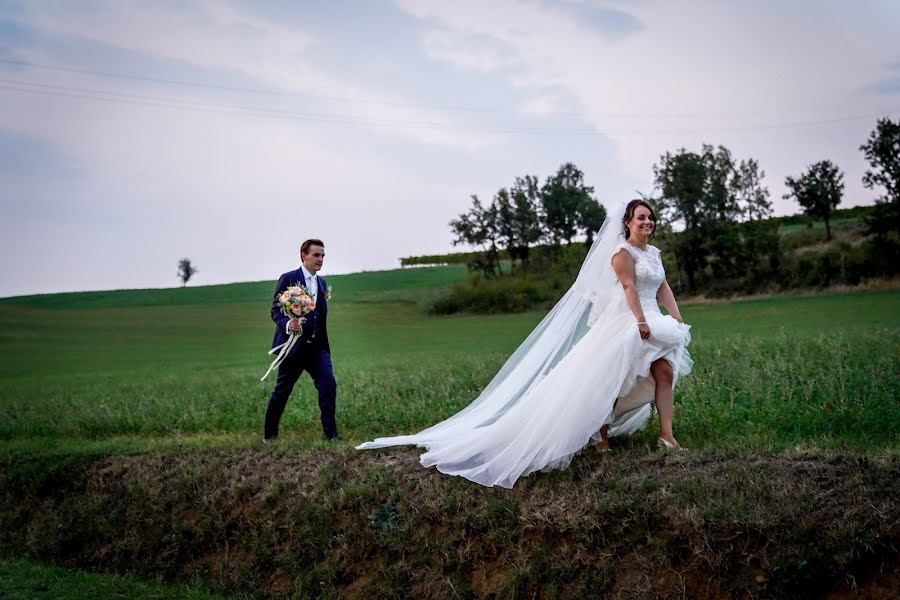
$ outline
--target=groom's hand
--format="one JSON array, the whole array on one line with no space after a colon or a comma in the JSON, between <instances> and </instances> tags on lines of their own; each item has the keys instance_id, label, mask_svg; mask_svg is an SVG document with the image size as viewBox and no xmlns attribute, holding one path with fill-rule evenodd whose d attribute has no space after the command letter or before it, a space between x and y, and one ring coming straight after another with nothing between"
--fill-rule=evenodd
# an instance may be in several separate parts
<instances>
[{"instance_id":1,"label":"groom's hand","mask_svg":"<svg viewBox=\"0 0 900 600\"><path fill-rule=\"evenodd\" d=\"M290 331L299 332L302 328L299 319L295 318L289 320L288 328Z\"/></svg>"}]
</instances>

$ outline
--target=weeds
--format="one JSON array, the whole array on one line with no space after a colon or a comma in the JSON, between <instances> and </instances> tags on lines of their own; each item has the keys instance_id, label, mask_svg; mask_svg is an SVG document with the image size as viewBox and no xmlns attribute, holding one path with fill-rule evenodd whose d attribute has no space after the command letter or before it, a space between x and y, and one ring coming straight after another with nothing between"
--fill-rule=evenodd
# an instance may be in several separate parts
<instances>
[{"instance_id":1,"label":"weeds","mask_svg":"<svg viewBox=\"0 0 900 600\"><path fill-rule=\"evenodd\" d=\"M388 454L332 454L313 450L273 457L253 450L97 457L87 470L62 470L71 480L59 488L34 488L24 493L14 484L33 469L25 457L9 459L1 476L0 551L84 568L131 572L143 576L188 581L199 574L213 587L232 593L259 593L321 597L387 597L409 595L433 597L583 597L589 589L593 595L700 595L703 589L718 589L724 595L759 597L825 593L854 578L860 586L897 576L894 549L900 541L900 462L896 455L876 456L815 452L781 455L760 453L689 451L676 456L659 455L642 448L620 451L611 463L588 452L575 458L565 480L534 473L512 490L487 489L419 467L415 460L387 461ZM368 481L385 481L385 489L372 491ZM871 576L883 564L889 575Z\"/></svg>"}]
</instances>

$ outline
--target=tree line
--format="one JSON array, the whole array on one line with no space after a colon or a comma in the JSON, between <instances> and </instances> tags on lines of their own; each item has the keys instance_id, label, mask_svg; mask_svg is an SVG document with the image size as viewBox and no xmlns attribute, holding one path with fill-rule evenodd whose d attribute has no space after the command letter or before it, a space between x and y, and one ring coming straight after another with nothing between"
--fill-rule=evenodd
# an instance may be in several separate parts
<instances>
[{"instance_id":1,"label":"tree line","mask_svg":"<svg viewBox=\"0 0 900 600\"><path fill-rule=\"evenodd\" d=\"M463 244L482 249L483 253L469 262L470 270L477 270L490 279L504 274L501 267L501 250L505 250L511 264L511 272L531 270L532 246L546 244L557 247L564 241L571 244L578 235L586 235L588 247L593 241L593 235L606 218L606 210L593 196L593 187L585 185L582 171L571 163L565 163L540 186L537 176L516 177L512 186L498 190L489 204L482 203L476 194L471 196L472 204L469 210L449 223L454 235L453 246Z\"/></svg>"},{"instance_id":2,"label":"tree line","mask_svg":"<svg viewBox=\"0 0 900 600\"><path fill-rule=\"evenodd\" d=\"M678 227L680 234L670 237L669 245L686 280L681 287L688 292L705 287L703 280L760 279L777 273L781 259L777 227L773 224L760 221L771 214L768 189L762 185L763 173L754 159L736 162L727 148L704 145L700 154L682 149L673 154L666 152L654 168L656 190L660 193L653 202L660 212L663 231ZM897 236L900 201L900 123L881 118L866 142L860 146L871 166L863 175L863 185L869 189L883 187L887 193L876 199L875 217L867 221L868 229L887 250L896 253L897 239L887 240L888 235ZM831 214L843 200L843 172L829 159L811 164L800 176L786 176L786 199L794 199L807 216L824 221L827 241L832 239L830 224Z\"/></svg>"},{"instance_id":3,"label":"tree line","mask_svg":"<svg viewBox=\"0 0 900 600\"><path fill-rule=\"evenodd\" d=\"M784 269L785 255L779 241L778 222L770 218L772 212L769 189L762 183L766 175L754 158L738 160L727 147L704 144L698 152L680 150L663 154L654 166L654 193L643 196L655 207L659 218L655 243L668 255L667 269L681 292L699 292L712 285L739 286L747 290L776 280ZM583 174L573 163L566 163L540 186L536 176L517 177L510 188L500 188L488 205L473 194L471 209L450 222L454 245L465 244L483 251L469 262L469 269L490 280L503 276L501 254L509 257L509 275L526 277L532 266L536 246L556 257L564 241L567 248L583 236L588 247L606 215L602 205L593 197L594 189L584 184ZM900 121L883 117L860 148L870 165L861 180L866 188L883 190L865 227L870 240L865 259L881 263L873 274L894 274L900 261ZM831 216L843 199L844 173L831 160L822 160L808 166L804 172L786 177L787 199L794 199L808 217L824 221L827 241L832 240ZM564 255L576 258L569 270L577 270L577 255L569 251Z\"/></svg>"}]
</instances>

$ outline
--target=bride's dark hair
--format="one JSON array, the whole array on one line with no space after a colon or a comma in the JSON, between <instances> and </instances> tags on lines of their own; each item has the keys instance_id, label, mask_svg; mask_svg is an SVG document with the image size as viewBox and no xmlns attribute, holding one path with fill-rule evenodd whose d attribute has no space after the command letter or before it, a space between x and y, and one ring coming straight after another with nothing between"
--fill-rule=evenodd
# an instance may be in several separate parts
<instances>
[{"instance_id":1,"label":"bride's dark hair","mask_svg":"<svg viewBox=\"0 0 900 600\"><path fill-rule=\"evenodd\" d=\"M626 240L629 238L630 234L627 224L633 217L635 211L638 206L643 206L650 210L650 220L656 223L657 219L652 206L646 201L642 199L633 199L626 206L624 215L622 220L624 232L624 236ZM653 238L656 232L655 226L653 231L649 237L648 240Z\"/></svg>"}]
</instances>

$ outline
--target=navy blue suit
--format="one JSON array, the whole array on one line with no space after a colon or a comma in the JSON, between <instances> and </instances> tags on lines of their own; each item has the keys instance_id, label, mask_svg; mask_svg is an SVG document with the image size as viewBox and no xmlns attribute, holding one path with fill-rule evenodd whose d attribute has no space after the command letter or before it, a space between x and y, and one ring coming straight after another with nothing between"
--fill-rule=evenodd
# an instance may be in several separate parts
<instances>
[{"instance_id":1,"label":"navy blue suit","mask_svg":"<svg viewBox=\"0 0 900 600\"><path fill-rule=\"evenodd\" d=\"M327 329L327 303L326 296L327 284L323 278L316 276L317 296L315 310L306 316L302 325L303 333L289 354L279 367L275 387L270 397L264 422L264 438L277 438L280 419L295 384L305 370L309 373L317 390L323 430L326 439L337 436L335 417L336 393L336 383L333 373ZM272 319L275 323L275 332L272 344L273 348L287 341L289 337L285 330L289 319L281 311L278 301L279 294L292 285L307 285L301 268L281 275L276 286L271 311Z\"/></svg>"}]
</instances>

